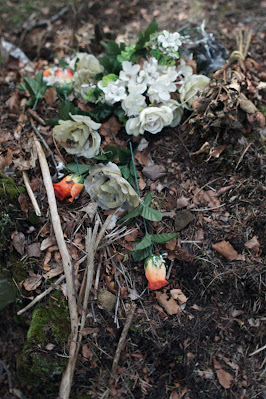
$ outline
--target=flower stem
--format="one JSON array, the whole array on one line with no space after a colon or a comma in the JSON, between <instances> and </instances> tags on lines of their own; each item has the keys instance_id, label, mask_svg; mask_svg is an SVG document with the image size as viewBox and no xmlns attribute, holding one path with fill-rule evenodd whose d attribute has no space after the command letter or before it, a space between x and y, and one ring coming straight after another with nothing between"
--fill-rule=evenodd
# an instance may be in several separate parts
<instances>
[{"instance_id":1,"label":"flower stem","mask_svg":"<svg viewBox=\"0 0 266 399\"><path fill-rule=\"evenodd\" d=\"M138 183L136 167L135 166L134 156L132 146L132 142L130 141L129 143L131 155L131 161L133 166L135 182L137 190L137 192L140 199L140 192ZM142 217L145 230L145 234L148 234L148 231L146 222L147 221L143 218Z\"/></svg>"}]
</instances>

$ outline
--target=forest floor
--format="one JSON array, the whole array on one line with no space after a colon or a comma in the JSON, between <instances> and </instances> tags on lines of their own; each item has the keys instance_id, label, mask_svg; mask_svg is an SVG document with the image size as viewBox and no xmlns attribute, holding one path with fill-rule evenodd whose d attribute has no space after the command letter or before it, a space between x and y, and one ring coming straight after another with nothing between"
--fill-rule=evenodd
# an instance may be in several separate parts
<instances>
[{"instance_id":1,"label":"forest floor","mask_svg":"<svg viewBox=\"0 0 266 399\"><path fill-rule=\"evenodd\" d=\"M161 30L177 31L198 26L205 20L206 28L230 53L236 49L236 32L252 30L251 42L244 63L230 66L211 82L211 116L198 104L192 113L186 113L177 128L167 128L155 135L144 134L149 146L144 151L135 153L135 162L141 178L141 197L151 190L154 194L154 206L164 214L163 222L150 222L148 227L155 233L178 233L178 237L160 247L168 254L166 261L169 285L158 291L148 291L142 261L134 262L129 253L136 236L131 227L143 233L143 225L137 220L129 227L125 236L98 251L95 263L101 265L98 287L93 288L81 348L74 375L71 399L104 398L121 332L134 302L136 307L120 356L115 378L110 386L109 396L113 398L158 399L266 399L265 370L265 233L266 219L265 196L265 110L266 61L265 57L266 2L246 0L216 1L176 0L159 1L93 0L77 4L77 15L70 6L59 16L66 2L16 2L11 0L1 6L1 37L21 48L32 62L26 66L13 57L3 61L0 76L1 131L0 136L0 196L1 270L12 279L18 292L16 301L1 310L0 333L0 397L4 399L28 399L57 398L61 376L66 364L69 346L69 321L63 286L51 292L37 304L18 317L17 312L45 290L63 273L53 235L46 194L36 152L32 143L32 132L38 127L51 152L59 157L52 135L52 129L43 122L57 114L58 102L40 102L32 113L26 106L24 96L15 88L25 75L32 76L59 57L70 55L73 49L98 55L104 51L100 44L100 40L136 41L138 31L143 31L155 17ZM83 276L86 229L94 226L93 216L84 209L90 202L89 195L85 192L71 204L58 201L58 209L65 238L74 264L78 264L77 280ZM105 140L125 143L128 136L112 118L105 126ZM41 210L41 216L37 218L24 188L22 170L27 170L31 185ZM255 107L252 112L240 109L238 100L241 92ZM52 177L55 173L50 152L45 149ZM102 221L109 212L98 211ZM233 72L238 73L239 81L232 80ZM63 152L66 162L73 160Z\"/></svg>"}]
</instances>

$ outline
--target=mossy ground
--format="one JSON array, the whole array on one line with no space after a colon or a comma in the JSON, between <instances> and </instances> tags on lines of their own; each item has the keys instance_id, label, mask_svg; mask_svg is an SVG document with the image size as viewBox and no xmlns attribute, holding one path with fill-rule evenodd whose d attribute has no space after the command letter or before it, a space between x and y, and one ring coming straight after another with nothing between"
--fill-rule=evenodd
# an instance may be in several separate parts
<instances>
[{"instance_id":1,"label":"mossy ground","mask_svg":"<svg viewBox=\"0 0 266 399\"><path fill-rule=\"evenodd\" d=\"M40 386L48 393L53 391L54 387L53 385L57 380L57 376L61 375L67 363L67 358L62 357L55 355L54 351L50 352L44 348L49 343L59 347L63 343L67 341L70 331L70 325L67 305L62 293L56 290L49 299L46 306L40 305L36 307L33 313L30 327L27 333L26 341L23 349L18 358L18 375L19 379L28 385ZM45 384L49 381L48 385Z\"/></svg>"}]
</instances>

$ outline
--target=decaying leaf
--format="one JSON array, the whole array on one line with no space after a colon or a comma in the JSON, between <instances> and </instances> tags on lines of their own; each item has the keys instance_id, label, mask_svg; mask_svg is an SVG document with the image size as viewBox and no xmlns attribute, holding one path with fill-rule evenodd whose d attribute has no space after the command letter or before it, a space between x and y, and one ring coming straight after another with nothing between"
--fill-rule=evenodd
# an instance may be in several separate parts
<instances>
[{"instance_id":1,"label":"decaying leaf","mask_svg":"<svg viewBox=\"0 0 266 399\"><path fill-rule=\"evenodd\" d=\"M36 243L38 242L31 244L30 244L27 249L28 255L30 257L40 257L41 255L40 247L40 243Z\"/></svg>"},{"instance_id":2,"label":"decaying leaf","mask_svg":"<svg viewBox=\"0 0 266 399\"><path fill-rule=\"evenodd\" d=\"M177 199L176 208L177 209L179 209L187 207L190 201L190 199L185 197L185 196L182 195L181 197Z\"/></svg>"},{"instance_id":3,"label":"decaying leaf","mask_svg":"<svg viewBox=\"0 0 266 399\"><path fill-rule=\"evenodd\" d=\"M216 370L217 377L219 381L219 382L225 389L229 389L231 384L232 379L233 381L233 376L229 373L223 370L223 369L220 369Z\"/></svg>"},{"instance_id":4,"label":"decaying leaf","mask_svg":"<svg viewBox=\"0 0 266 399\"><path fill-rule=\"evenodd\" d=\"M116 296L107 290L103 289L100 289L97 298L99 304L104 308L110 311L112 311L115 305L116 300Z\"/></svg>"},{"instance_id":5,"label":"decaying leaf","mask_svg":"<svg viewBox=\"0 0 266 399\"><path fill-rule=\"evenodd\" d=\"M233 247L228 241L222 241L218 243L212 245L212 248L218 252L222 255L228 260L230 261L239 260L244 260L244 258L242 255L238 254L236 250Z\"/></svg>"},{"instance_id":6,"label":"decaying leaf","mask_svg":"<svg viewBox=\"0 0 266 399\"><path fill-rule=\"evenodd\" d=\"M41 284L42 276L38 274L34 274L32 273L30 277L26 278L23 284L24 288L28 291L32 291L34 290Z\"/></svg>"},{"instance_id":7,"label":"decaying leaf","mask_svg":"<svg viewBox=\"0 0 266 399\"><path fill-rule=\"evenodd\" d=\"M240 108L246 112L249 113L253 114L254 112L258 111L258 110L254 104L242 93L240 93L239 98L239 100Z\"/></svg>"},{"instance_id":8,"label":"decaying leaf","mask_svg":"<svg viewBox=\"0 0 266 399\"><path fill-rule=\"evenodd\" d=\"M59 275L63 273L63 267L60 265L56 264L54 265L53 265L51 269L45 274L42 276L46 279L50 279Z\"/></svg>"},{"instance_id":9,"label":"decaying leaf","mask_svg":"<svg viewBox=\"0 0 266 399\"><path fill-rule=\"evenodd\" d=\"M16 231L11 234L12 243L17 252L21 255L25 254L24 253L25 247L25 236L22 232L18 232Z\"/></svg>"},{"instance_id":10,"label":"decaying leaf","mask_svg":"<svg viewBox=\"0 0 266 399\"><path fill-rule=\"evenodd\" d=\"M157 180L166 175L166 170L164 166L160 165L152 165L148 166L145 166L142 170L143 175L154 181Z\"/></svg>"},{"instance_id":11,"label":"decaying leaf","mask_svg":"<svg viewBox=\"0 0 266 399\"><path fill-rule=\"evenodd\" d=\"M44 95L44 98L47 104L49 105L53 104L56 100L57 96L57 92L56 91L53 87L48 87Z\"/></svg>"},{"instance_id":12,"label":"decaying leaf","mask_svg":"<svg viewBox=\"0 0 266 399\"><path fill-rule=\"evenodd\" d=\"M187 298L183 293L181 290L182 289L173 289L169 291L171 292L170 293L173 299L176 299L179 303L180 304L186 303L187 302Z\"/></svg>"},{"instance_id":13,"label":"decaying leaf","mask_svg":"<svg viewBox=\"0 0 266 399\"><path fill-rule=\"evenodd\" d=\"M244 244L246 248L250 249L252 253L256 256L258 256L260 251L259 252L259 248L260 244L257 238L257 236L253 236L251 240L248 241Z\"/></svg>"},{"instance_id":14,"label":"decaying leaf","mask_svg":"<svg viewBox=\"0 0 266 399\"><path fill-rule=\"evenodd\" d=\"M163 307L169 315L179 314L180 312L180 307L177 303L175 299L171 298L169 299L167 295L162 293L158 291L156 291L156 297L158 301Z\"/></svg>"},{"instance_id":15,"label":"decaying leaf","mask_svg":"<svg viewBox=\"0 0 266 399\"><path fill-rule=\"evenodd\" d=\"M14 91L6 102L6 104L8 107L10 112L16 114L18 113L18 104L19 96L18 91Z\"/></svg>"},{"instance_id":16,"label":"decaying leaf","mask_svg":"<svg viewBox=\"0 0 266 399\"><path fill-rule=\"evenodd\" d=\"M189 263L194 261L194 256L188 253L181 248L182 247L176 246L174 250L172 251L168 251L168 258L171 259L177 259L181 261L187 262Z\"/></svg>"}]
</instances>

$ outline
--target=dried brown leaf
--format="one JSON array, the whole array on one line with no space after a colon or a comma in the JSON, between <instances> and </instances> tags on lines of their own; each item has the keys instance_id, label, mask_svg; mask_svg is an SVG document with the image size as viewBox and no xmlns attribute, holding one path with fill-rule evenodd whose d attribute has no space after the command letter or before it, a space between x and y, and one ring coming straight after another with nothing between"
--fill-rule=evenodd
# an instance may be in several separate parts
<instances>
[{"instance_id":1,"label":"dried brown leaf","mask_svg":"<svg viewBox=\"0 0 266 399\"><path fill-rule=\"evenodd\" d=\"M233 376L227 372L222 369L220 369L216 371L217 377L219 382L225 389L229 389L231 384L232 379L233 381Z\"/></svg>"},{"instance_id":2,"label":"dried brown leaf","mask_svg":"<svg viewBox=\"0 0 266 399\"><path fill-rule=\"evenodd\" d=\"M238 253L228 241L221 241L221 242L213 244L212 247L212 248L218 252L228 260L230 261L239 260L244 260L244 257Z\"/></svg>"},{"instance_id":3,"label":"dried brown leaf","mask_svg":"<svg viewBox=\"0 0 266 399\"><path fill-rule=\"evenodd\" d=\"M28 255L30 257L39 257L41 256L40 243L32 243L34 244L30 244L27 249Z\"/></svg>"},{"instance_id":4,"label":"dried brown leaf","mask_svg":"<svg viewBox=\"0 0 266 399\"><path fill-rule=\"evenodd\" d=\"M10 112L16 114L18 113L18 105L19 95L17 91L14 91L6 102L6 104L8 107Z\"/></svg>"},{"instance_id":5,"label":"dried brown leaf","mask_svg":"<svg viewBox=\"0 0 266 399\"><path fill-rule=\"evenodd\" d=\"M169 315L179 314L180 312L180 308L176 301L172 298L168 299L167 295L160 293L162 292L156 291L156 297L158 301L163 307Z\"/></svg>"},{"instance_id":6,"label":"dried brown leaf","mask_svg":"<svg viewBox=\"0 0 266 399\"><path fill-rule=\"evenodd\" d=\"M178 300L179 303L182 304L187 302L187 298L183 293L181 290L182 289L172 289L171 291L170 289L170 293L172 297L172 298Z\"/></svg>"},{"instance_id":7,"label":"dried brown leaf","mask_svg":"<svg viewBox=\"0 0 266 399\"><path fill-rule=\"evenodd\" d=\"M190 201L190 199L182 195L181 197L177 199L176 208L177 209L179 209L187 207Z\"/></svg>"},{"instance_id":8,"label":"dried brown leaf","mask_svg":"<svg viewBox=\"0 0 266 399\"><path fill-rule=\"evenodd\" d=\"M38 274L32 274L30 277L26 278L23 284L24 288L28 291L32 291L34 290L41 284L42 276Z\"/></svg>"},{"instance_id":9,"label":"dried brown leaf","mask_svg":"<svg viewBox=\"0 0 266 399\"><path fill-rule=\"evenodd\" d=\"M168 251L168 256L166 256L170 259L178 259L178 260L190 263L194 261L194 256L188 253L181 248L182 247L177 246L176 245L175 250L171 251L172 250Z\"/></svg>"},{"instance_id":10,"label":"dried brown leaf","mask_svg":"<svg viewBox=\"0 0 266 399\"><path fill-rule=\"evenodd\" d=\"M56 265L53 265L51 269L45 274L43 276L46 280L49 279L50 279L59 275L63 273L63 267L60 265L54 264Z\"/></svg>"},{"instance_id":11,"label":"dried brown leaf","mask_svg":"<svg viewBox=\"0 0 266 399\"><path fill-rule=\"evenodd\" d=\"M11 234L12 243L17 252L21 255L25 254L24 253L25 247L25 236L22 232L18 232L16 231Z\"/></svg>"},{"instance_id":12,"label":"dried brown leaf","mask_svg":"<svg viewBox=\"0 0 266 399\"><path fill-rule=\"evenodd\" d=\"M47 104L50 105L54 103L55 103L55 102L57 98L57 93L55 89L56 88L50 87L48 88L47 89L45 93L44 98Z\"/></svg>"},{"instance_id":13,"label":"dried brown leaf","mask_svg":"<svg viewBox=\"0 0 266 399\"><path fill-rule=\"evenodd\" d=\"M166 175L166 170L164 166L162 165L151 165L149 166L145 166L142 170L142 172L145 176L154 181L157 180Z\"/></svg>"}]
</instances>

